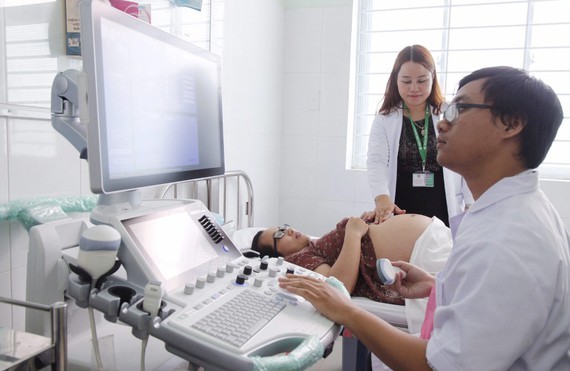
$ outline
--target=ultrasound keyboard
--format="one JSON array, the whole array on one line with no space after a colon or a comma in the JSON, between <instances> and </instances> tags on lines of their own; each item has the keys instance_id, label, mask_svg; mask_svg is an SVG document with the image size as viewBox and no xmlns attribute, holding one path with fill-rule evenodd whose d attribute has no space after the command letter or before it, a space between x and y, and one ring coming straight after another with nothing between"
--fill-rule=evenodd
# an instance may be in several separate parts
<instances>
[{"instance_id":1,"label":"ultrasound keyboard","mask_svg":"<svg viewBox=\"0 0 570 371\"><path fill-rule=\"evenodd\" d=\"M222 348L235 353L246 354L284 339L302 339L312 336L321 337L334 327L334 323L323 316L301 297L279 288L278 278L288 273L304 274L320 278L325 278L315 273L287 263L281 258L263 259L241 257L223 267L219 267L211 274L197 278L195 282L171 294L175 299L184 300L187 304L185 308L173 314L163 322L161 326L168 326L189 337L211 342Z\"/></svg>"},{"instance_id":2,"label":"ultrasound keyboard","mask_svg":"<svg viewBox=\"0 0 570 371\"><path fill-rule=\"evenodd\" d=\"M250 290L246 289L229 301L199 321L193 324L192 327L238 347L244 344L274 317L287 306L282 297L274 297L270 298ZM178 321L175 321L171 324L184 328L184 320L179 317Z\"/></svg>"}]
</instances>

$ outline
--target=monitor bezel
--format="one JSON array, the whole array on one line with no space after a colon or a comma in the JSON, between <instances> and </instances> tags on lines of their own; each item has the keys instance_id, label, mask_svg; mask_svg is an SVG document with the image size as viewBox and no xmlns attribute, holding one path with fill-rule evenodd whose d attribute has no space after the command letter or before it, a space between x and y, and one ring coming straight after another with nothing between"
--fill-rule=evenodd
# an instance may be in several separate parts
<instances>
[{"instance_id":1,"label":"monitor bezel","mask_svg":"<svg viewBox=\"0 0 570 371\"><path fill-rule=\"evenodd\" d=\"M81 44L83 59L83 70L86 84L87 106L81 108L83 118L88 116L87 129L87 156L91 189L93 193L104 194L135 190L146 187L168 184L223 174L225 170L225 163L223 133L223 119L221 89L221 60L218 56L123 12L101 1L82 1L80 5L81 25ZM113 179L109 175L109 163L105 149L104 129L101 114L105 102L102 93L102 76L100 56L97 52L100 48L101 38L101 19L108 19L126 26L151 37L162 40L178 48L188 51L217 65L217 73L218 85L217 92L218 100L219 148L220 162L214 166L166 173L162 172L150 175Z\"/></svg>"}]
</instances>

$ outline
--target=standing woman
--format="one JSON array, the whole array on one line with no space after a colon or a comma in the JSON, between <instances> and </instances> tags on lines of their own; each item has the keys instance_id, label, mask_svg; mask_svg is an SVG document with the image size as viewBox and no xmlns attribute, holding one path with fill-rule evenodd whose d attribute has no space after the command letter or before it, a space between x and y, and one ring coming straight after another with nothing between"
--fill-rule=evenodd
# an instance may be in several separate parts
<instances>
[{"instance_id":1,"label":"standing woman","mask_svg":"<svg viewBox=\"0 0 570 371\"><path fill-rule=\"evenodd\" d=\"M388 81L383 101L372 125L369 140L367 164L369 183L375 201L375 211L362 214L363 219L376 223L383 222L392 214L414 213L437 217L449 226L449 218L465 210L466 204L472 203L472 197L463 179L459 175L441 167L436 161L437 151L437 134L436 125L445 100L438 82L433 58L429 50L419 44L406 47L398 54Z\"/></svg>"}]
</instances>

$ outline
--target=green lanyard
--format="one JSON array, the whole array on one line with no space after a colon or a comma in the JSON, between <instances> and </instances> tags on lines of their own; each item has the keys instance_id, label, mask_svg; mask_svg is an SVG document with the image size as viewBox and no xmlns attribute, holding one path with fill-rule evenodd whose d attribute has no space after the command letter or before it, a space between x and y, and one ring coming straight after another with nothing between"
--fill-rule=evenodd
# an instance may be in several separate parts
<instances>
[{"instance_id":1,"label":"green lanyard","mask_svg":"<svg viewBox=\"0 0 570 371\"><path fill-rule=\"evenodd\" d=\"M420 140L420 138L409 109L404 102L403 108L407 111L414 134L422 161L422 171L426 172L425 171L426 162L427 158L427 142L429 130L429 106L426 102L425 116L424 121L424 125L423 144Z\"/></svg>"}]
</instances>

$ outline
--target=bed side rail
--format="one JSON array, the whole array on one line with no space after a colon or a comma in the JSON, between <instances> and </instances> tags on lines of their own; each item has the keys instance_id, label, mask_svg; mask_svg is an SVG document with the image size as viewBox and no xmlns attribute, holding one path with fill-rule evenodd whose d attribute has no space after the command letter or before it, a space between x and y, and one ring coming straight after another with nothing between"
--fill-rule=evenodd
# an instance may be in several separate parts
<instances>
[{"instance_id":1,"label":"bed side rail","mask_svg":"<svg viewBox=\"0 0 570 371\"><path fill-rule=\"evenodd\" d=\"M225 224L229 224L234 223L236 229L251 227L254 225L254 210L253 205L254 197L252 184L248 175L243 170L231 170L221 175L197 179L163 186L158 189L154 198L171 198L198 199L203 202L210 211L219 215L223 218Z\"/></svg>"}]
</instances>

